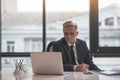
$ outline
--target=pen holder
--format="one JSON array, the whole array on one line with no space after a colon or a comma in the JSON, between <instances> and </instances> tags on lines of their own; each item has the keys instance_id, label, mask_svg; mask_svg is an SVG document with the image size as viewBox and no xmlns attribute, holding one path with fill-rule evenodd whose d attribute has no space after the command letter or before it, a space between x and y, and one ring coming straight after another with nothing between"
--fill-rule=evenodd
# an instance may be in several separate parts
<instances>
[{"instance_id":1,"label":"pen holder","mask_svg":"<svg viewBox=\"0 0 120 80\"><path fill-rule=\"evenodd\" d=\"M22 69L22 67L24 59L19 59L21 60L15 59L17 60L14 60L15 67L14 74L17 74L22 75L24 73Z\"/></svg>"},{"instance_id":2,"label":"pen holder","mask_svg":"<svg viewBox=\"0 0 120 80\"><path fill-rule=\"evenodd\" d=\"M23 75L24 74L23 70L19 70L15 69L14 72L15 75Z\"/></svg>"}]
</instances>

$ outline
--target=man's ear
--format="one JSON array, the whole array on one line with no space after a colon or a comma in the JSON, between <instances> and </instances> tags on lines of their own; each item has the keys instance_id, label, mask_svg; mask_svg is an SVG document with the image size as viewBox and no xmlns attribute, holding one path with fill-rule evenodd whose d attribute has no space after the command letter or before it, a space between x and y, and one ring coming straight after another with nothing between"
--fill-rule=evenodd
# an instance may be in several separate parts
<instances>
[{"instance_id":1,"label":"man's ear","mask_svg":"<svg viewBox=\"0 0 120 80\"><path fill-rule=\"evenodd\" d=\"M76 31L76 36L78 36L79 32L80 31Z\"/></svg>"}]
</instances>

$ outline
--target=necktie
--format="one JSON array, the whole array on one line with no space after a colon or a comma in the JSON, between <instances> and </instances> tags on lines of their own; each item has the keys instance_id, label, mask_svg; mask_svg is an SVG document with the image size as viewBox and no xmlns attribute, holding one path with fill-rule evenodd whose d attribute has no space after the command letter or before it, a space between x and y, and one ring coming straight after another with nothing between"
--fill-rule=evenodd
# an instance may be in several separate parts
<instances>
[{"instance_id":1,"label":"necktie","mask_svg":"<svg viewBox=\"0 0 120 80\"><path fill-rule=\"evenodd\" d=\"M75 59L74 51L73 48L74 46L73 45L71 46L70 47L71 59L73 64L76 64Z\"/></svg>"}]
</instances>

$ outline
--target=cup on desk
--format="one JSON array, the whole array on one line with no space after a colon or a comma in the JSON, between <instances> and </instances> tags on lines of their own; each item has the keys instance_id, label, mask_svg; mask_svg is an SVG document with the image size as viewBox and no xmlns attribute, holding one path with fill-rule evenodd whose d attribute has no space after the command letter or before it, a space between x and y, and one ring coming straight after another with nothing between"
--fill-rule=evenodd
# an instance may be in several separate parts
<instances>
[{"instance_id":1,"label":"cup on desk","mask_svg":"<svg viewBox=\"0 0 120 80\"><path fill-rule=\"evenodd\" d=\"M27 64L22 64L21 66L21 70L22 69L24 73L28 72L28 68Z\"/></svg>"}]
</instances>

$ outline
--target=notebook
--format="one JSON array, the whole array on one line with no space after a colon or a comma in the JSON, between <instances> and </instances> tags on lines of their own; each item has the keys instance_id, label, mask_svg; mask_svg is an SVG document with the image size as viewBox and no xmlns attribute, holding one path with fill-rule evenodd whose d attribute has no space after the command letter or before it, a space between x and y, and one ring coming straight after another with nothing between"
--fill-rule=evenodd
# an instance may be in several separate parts
<instances>
[{"instance_id":1,"label":"notebook","mask_svg":"<svg viewBox=\"0 0 120 80\"><path fill-rule=\"evenodd\" d=\"M63 68L62 57L61 52L34 52L30 53L30 54L32 66L32 69L34 73L39 74L63 74L64 72Z\"/></svg>"},{"instance_id":2,"label":"notebook","mask_svg":"<svg viewBox=\"0 0 120 80\"><path fill-rule=\"evenodd\" d=\"M120 75L120 72L115 71L111 70L108 70L100 72L101 74L110 75Z\"/></svg>"}]
</instances>

